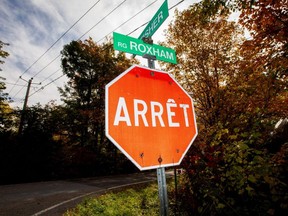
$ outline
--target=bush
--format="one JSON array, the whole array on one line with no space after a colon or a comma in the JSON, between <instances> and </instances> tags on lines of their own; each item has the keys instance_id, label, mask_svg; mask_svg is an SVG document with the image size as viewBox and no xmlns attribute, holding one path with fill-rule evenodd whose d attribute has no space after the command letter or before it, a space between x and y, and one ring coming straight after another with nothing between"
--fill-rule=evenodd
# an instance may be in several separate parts
<instances>
[{"instance_id":1,"label":"bush","mask_svg":"<svg viewBox=\"0 0 288 216\"><path fill-rule=\"evenodd\" d=\"M157 185L152 184L148 187L138 187L131 189L124 190L124 191L108 193L96 198L88 198L71 210L69 210L63 215L68 216L76 216L99 215L103 216L107 215L111 216L115 215L119 216L123 215L127 216L142 215L151 215L149 216L159 215L159 208L158 189Z\"/></svg>"}]
</instances>

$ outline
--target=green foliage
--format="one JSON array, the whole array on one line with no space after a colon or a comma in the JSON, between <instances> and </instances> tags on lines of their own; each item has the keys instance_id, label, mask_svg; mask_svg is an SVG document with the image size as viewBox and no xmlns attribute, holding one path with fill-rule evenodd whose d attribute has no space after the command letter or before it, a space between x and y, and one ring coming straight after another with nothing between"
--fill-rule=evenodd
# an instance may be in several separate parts
<instances>
[{"instance_id":1,"label":"green foliage","mask_svg":"<svg viewBox=\"0 0 288 216\"><path fill-rule=\"evenodd\" d=\"M64 105L62 108L62 114L61 118L64 123L59 129L58 134L64 134L62 141L65 154L64 161L76 165L81 172L87 170L86 176L89 172L94 172L110 174L116 171L120 171L120 167L128 164L121 154L105 137L105 85L132 64L133 60L127 59L123 53L115 54L111 41L101 44L97 44L90 38L84 41L74 41L64 46L62 53L62 63L63 73L67 76L68 81L64 88L59 89ZM93 164L97 164L97 169L93 168ZM131 170L129 165L127 171ZM86 153L90 157L85 157Z\"/></svg>"},{"instance_id":2,"label":"green foliage","mask_svg":"<svg viewBox=\"0 0 288 216\"><path fill-rule=\"evenodd\" d=\"M287 151L287 144L280 144L281 148L276 150L277 154L271 152L271 146L274 142L270 134L272 122L263 120L263 115L256 115L252 121L249 114L247 114L248 119L244 119L243 114L241 119L247 123L237 124L238 127L233 128L230 124L223 125L219 123L214 127L209 128L209 134L205 134L205 139L200 135L201 140L197 140L185 159L183 165L187 171L186 188L182 186L186 196L190 198L188 202L193 203L193 210L196 215L207 214L214 211L216 215L228 214L229 215L250 215L254 213L268 214L281 215L287 213L287 177L284 177L287 172L287 156L284 156ZM186 205L187 200L184 198L181 205ZM249 131L246 127L249 121Z\"/></svg>"},{"instance_id":3,"label":"green foliage","mask_svg":"<svg viewBox=\"0 0 288 216\"><path fill-rule=\"evenodd\" d=\"M120 192L110 193L101 196L96 198L89 198L84 200L81 204L77 205L75 209L67 211L64 215L67 216L73 216L100 215L106 216L121 215L125 216L144 215L149 215L153 216L159 215L159 209L158 190L157 185L151 185L153 186L128 189Z\"/></svg>"},{"instance_id":4,"label":"green foliage","mask_svg":"<svg viewBox=\"0 0 288 216\"><path fill-rule=\"evenodd\" d=\"M5 133L8 129L11 123L11 113L12 111L9 105L10 99L8 96L8 93L3 92L6 88L5 84L3 81L6 79L0 75L0 133ZM0 40L0 64L4 64L4 60L1 60L7 58L9 55L9 53L4 50L3 51L3 46L8 45ZM0 73L2 71L1 67L0 69Z\"/></svg>"},{"instance_id":5,"label":"green foliage","mask_svg":"<svg viewBox=\"0 0 288 216\"><path fill-rule=\"evenodd\" d=\"M65 116L66 128L61 129L69 131L67 138L71 144L83 146L92 146L100 152L105 141L104 130L104 116L105 85L132 64L132 60L127 59L123 53L115 54L111 42L101 44L97 44L90 38L84 41L73 41L69 44L65 45L61 53L62 55L62 63L63 73L68 77L68 82L66 86L59 90L65 105Z\"/></svg>"},{"instance_id":6,"label":"green foliage","mask_svg":"<svg viewBox=\"0 0 288 216\"><path fill-rule=\"evenodd\" d=\"M57 170L61 157L59 153L60 145L52 139L54 131L55 122L50 122L50 115L53 108L49 106L43 107L39 104L26 109L26 120L24 126L23 134L17 135L18 123L16 120L15 125L12 124L9 132L7 131L0 135L1 140L0 151L0 166L1 170L0 177L0 183L13 183L39 180L52 179L56 177ZM14 110L13 119L20 119L20 110Z\"/></svg>"},{"instance_id":7,"label":"green foliage","mask_svg":"<svg viewBox=\"0 0 288 216\"><path fill-rule=\"evenodd\" d=\"M288 187L287 180L284 176L287 171L287 143L287 136L284 132L278 140L272 134L273 128L278 119L287 117L287 76L282 74L287 70L287 61L281 57L285 52L279 52L278 48L288 47L282 45L286 43L281 32L272 32L271 36L269 31L265 31L265 37L260 37L264 32L260 29L255 29L254 21L250 22L247 15L247 25L251 24L256 32L258 43L244 40L239 24L227 21L227 14L218 11L222 7L226 8L234 2L239 4L234 7L245 6L239 1L203 1L182 12L177 12L175 21L170 25L167 34L166 46L171 46L177 50L178 65L165 65L166 69L170 71L188 91L193 93L195 104L199 135L185 158L182 164L186 171L187 177L181 186L182 198L179 205L186 209L184 214L203 215L249 215L253 214L268 215L282 215L287 214L287 207ZM269 37L281 39L281 44L275 46L267 40L261 39ZM282 4L280 0L268 9L288 7ZM254 4L273 4L272 1L258 1ZM258 22L257 25L271 24L271 20L265 23ZM258 15L257 10L247 14ZM269 47L266 53L262 47ZM263 16L254 18L262 20Z\"/></svg>"},{"instance_id":8,"label":"green foliage","mask_svg":"<svg viewBox=\"0 0 288 216\"><path fill-rule=\"evenodd\" d=\"M287 172L287 156L284 156L287 151L287 144L283 145L276 155L268 149L273 142L267 135L271 128L271 123L259 118L255 117L249 131L244 127L231 128L217 123L217 128L209 128L211 133L208 138L209 142L196 142L185 159L183 165L186 169L187 175L188 188L184 188L185 192L190 198L189 202L194 203L194 210L198 214L208 214L214 211L217 215L221 215L225 212L234 215L249 215L258 213L265 214L268 212L278 215L287 213L287 177L284 177ZM184 207L187 200L183 199Z\"/></svg>"},{"instance_id":9,"label":"green foliage","mask_svg":"<svg viewBox=\"0 0 288 216\"><path fill-rule=\"evenodd\" d=\"M233 11L233 12L238 11L243 9L252 7L255 3L255 0L203 0L201 1L202 7L202 8L201 12L209 17L226 12L227 13Z\"/></svg>"},{"instance_id":10,"label":"green foliage","mask_svg":"<svg viewBox=\"0 0 288 216\"><path fill-rule=\"evenodd\" d=\"M6 45L6 46L10 44L5 43L0 40L0 57L3 58L7 58L9 55L9 53L4 50L3 51L3 46ZM0 63L1 64L5 63L4 62L1 58ZM1 72L1 68L0 70Z\"/></svg>"},{"instance_id":11,"label":"green foliage","mask_svg":"<svg viewBox=\"0 0 288 216\"><path fill-rule=\"evenodd\" d=\"M0 147L1 183L8 182L35 181L33 180L93 176L97 175L133 172L135 168L116 148L113 144L108 141L105 136L105 114L104 110L105 98L105 84L127 68L135 61L127 59L123 53L115 53L112 46L111 42L97 44L90 39L83 41L73 41L65 46L62 52L62 64L63 72L69 79L63 89L59 89L64 105L56 105L53 101L43 106L39 104L27 108L23 124L23 133L17 137L21 110L13 110L9 107L7 95L2 94L5 86L0 81L0 134L1 142ZM1 41L1 57L5 58L9 54L2 50L3 44Z\"/></svg>"}]
</instances>

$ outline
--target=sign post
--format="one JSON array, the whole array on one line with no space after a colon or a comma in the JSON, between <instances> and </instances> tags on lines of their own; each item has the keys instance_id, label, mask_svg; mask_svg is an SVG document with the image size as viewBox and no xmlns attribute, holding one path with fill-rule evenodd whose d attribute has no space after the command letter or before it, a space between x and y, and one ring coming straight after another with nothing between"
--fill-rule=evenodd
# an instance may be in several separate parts
<instances>
[{"instance_id":1,"label":"sign post","mask_svg":"<svg viewBox=\"0 0 288 216\"><path fill-rule=\"evenodd\" d=\"M139 37L138 39L113 32L113 45L115 50L117 50L142 56L148 60L148 68L137 66L132 66L105 86L105 128L106 136L137 166L140 170L157 169L157 176L160 204L160 212L161 216L168 216L168 203L167 188L165 172L165 167L176 166L180 164L186 153L192 144L197 135L197 129L193 103L192 99L188 93L166 72L155 70L155 59L172 63L177 65L176 54L174 50L154 44L151 37L169 15L167 0L165 0Z\"/></svg>"},{"instance_id":2,"label":"sign post","mask_svg":"<svg viewBox=\"0 0 288 216\"><path fill-rule=\"evenodd\" d=\"M169 208L168 203L167 186L166 181L165 168L157 168L157 172L158 190L160 202L160 215L163 216L168 216Z\"/></svg>"},{"instance_id":3,"label":"sign post","mask_svg":"<svg viewBox=\"0 0 288 216\"><path fill-rule=\"evenodd\" d=\"M192 144L197 134L197 130L192 98L168 73L154 69L134 65L128 69L106 85L105 115L106 119L105 128L106 135L136 166L141 170L157 169L157 174L159 193L161 208L161 215L167 215L168 209L167 189L165 175L165 167L176 166L180 164L186 153Z\"/></svg>"},{"instance_id":4,"label":"sign post","mask_svg":"<svg viewBox=\"0 0 288 216\"><path fill-rule=\"evenodd\" d=\"M160 204L160 215L163 216L168 216L169 209L168 202L167 188L166 179L165 169L164 167L161 167L157 168L157 175L158 189ZM142 57L147 58L148 63L148 67L152 69L155 69L155 62L156 56L147 55L147 54ZM148 42L148 43L153 44L153 41L150 36ZM162 158L160 156L158 160L160 164L162 162Z\"/></svg>"}]
</instances>

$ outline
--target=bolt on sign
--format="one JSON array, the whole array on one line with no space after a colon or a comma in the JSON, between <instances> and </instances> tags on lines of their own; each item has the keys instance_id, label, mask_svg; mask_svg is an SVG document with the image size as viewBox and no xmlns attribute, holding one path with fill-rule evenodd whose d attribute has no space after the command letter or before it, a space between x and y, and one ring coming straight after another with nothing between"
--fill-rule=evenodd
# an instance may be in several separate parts
<instances>
[{"instance_id":1,"label":"bolt on sign","mask_svg":"<svg viewBox=\"0 0 288 216\"><path fill-rule=\"evenodd\" d=\"M106 116L106 135L135 165L141 170L145 170L179 165L197 135L196 121L192 99L189 95L177 82L177 81L166 72L135 65L128 69L106 85L106 103L105 108Z\"/></svg>"}]
</instances>

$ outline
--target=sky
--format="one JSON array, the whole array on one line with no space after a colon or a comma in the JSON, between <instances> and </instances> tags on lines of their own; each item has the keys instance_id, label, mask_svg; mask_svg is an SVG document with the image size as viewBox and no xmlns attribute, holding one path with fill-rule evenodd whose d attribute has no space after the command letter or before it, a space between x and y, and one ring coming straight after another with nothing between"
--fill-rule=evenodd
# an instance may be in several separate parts
<instances>
[{"instance_id":1,"label":"sky","mask_svg":"<svg viewBox=\"0 0 288 216\"><path fill-rule=\"evenodd\" d=\"M137 38L146 27L139 27L150 20L160 7L165 0L0 0L1 4L0 11L0 40L10 45L4 46L4 50L10 54L1 67L2 70L0 76L6 78L6 91L14 102L9 104L13 107L18 107L22 109L29 79L33 78L29 94L28 106L32 106L38 103L43 105L53 100L58 104L61 104L60 95L58 91L58 87L63 87L67 80L63 74L61 69L60 62L61 58L60 53L64 45L68 44L73 40L84 40L90 37L97 43L102 43L106 41L105 37L112 37L113 31L126 35L139 28L129 36ZM181 11L198 1L196 0L168 0L168 9L180 2L182 2L169 11L169 16L153 36L154 43L164 40L164 31L173 19L175 7ZM144 64L142 57L135 57L137 58ZM126 21L133 17L133 19Z\"/></svg>"}]
</instances>

